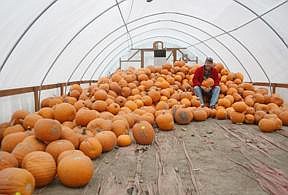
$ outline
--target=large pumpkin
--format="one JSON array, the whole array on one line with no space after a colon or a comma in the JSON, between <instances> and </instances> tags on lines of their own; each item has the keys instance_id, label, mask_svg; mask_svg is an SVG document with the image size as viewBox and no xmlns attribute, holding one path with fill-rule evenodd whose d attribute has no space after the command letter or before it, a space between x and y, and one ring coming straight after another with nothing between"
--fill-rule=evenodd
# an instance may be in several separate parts
<instances>
[{"instance_id":1,"label":"large pumpkin","mask_svg":"<svg viewBox=\"0 0 288 195\"><path fill-rule=\"evenodd\" d=\"M74 106L68 103L63 103L55 105L54 110L54 118L60 122L61 123L65 122L66 121L73 121L75 117L76 113L76 110Z\"/></svg>"},{"instance_id":2,"label":"large pumpkin","mask_svg":"<svg viewBox=\"0 0 288 195\"><path fill-rule=\"evenodd\" d=\"M279 128L278 124L276 120L272 118L264 118L260 120L258 124L259 128L262 132L272 132L278 129L279 129Z\"/></svg>"},{"instance_id":3,"label":"large pumpkin","mask_svg":"<svg viewBox=\"0 0 288 195\"><path fill-rule=\"evenodd\" d=\"M133 136L136 142L136 143L144 145L151 144L152 144L153 140L154 140L155 134L154 130L150 123L149 123L146 121L140 121L133 126L132 130Z\"/></svg>"},{"instance_id":4,"label":"large pumpkin","mask_svg":"<svg viewBox=\"0 0 288 195\"><path fill-rule=\"evenodd\" d=\"M58 156L57 161L57 165L58 165L60 161L64 158L68 156L73 156L71 155L76 156L85 156L85 155L82 151L78 150L68 150L63 152Z\"/></svg>"},{"instance_id":5,"label":"large pumpkin","mask_svg":"<svg viewBox=\"0 0 288 195\"><path fill-rule=\"evenodd\" d=\"M36 187L42 187L52 182L56 174L56 163L52 156L49 153L41 151L36 151L30 153L25 156L22 162L22 168L26 169L27 170L33 175L35 179L35 183Z\"/></svg>"},{"instance_id":6,"label":"large pumpkin","mask_svg":"<svg viewBox=\"0 0 288 195\"><path fill-rule=\"evenodd\" d=\"M188 124L192 121L194 116L193 115L193 114L189 108L179 108L175 110L173 114L174 115L174 119L177 124L183 125Z\"/></svg>"},{"instance_id":7,"label":"large pumpkin","mask_svg":"<svg viewBox=\"0 0 288 195\"><path fill-rule=\"evenodd\" d=\"M76 124L82 126L87 126L88 123L96 118L99 114L98 112L94 110L91 110L83 108L77 111L79 112L76 113L75 120Z\"/></svg>"},{"instance_id":8,"label":"large pumpkin","mask_svg":"<svg viewBox=\"0 0 288 195\"><path fill-rule=\"evenodd\" d=\"M102 146L102 150L103 152L107 152L113 150L113 149L117 143L117 138L115 134L111 131L102 131L98 133L94 136L98 139Z\"/></svg>"},{"instance_id":9,"label":"large pumpkin","mask_svg":"<svg viewBox=\"0 0 288 195\"><path fill-rule=\"evenodd\" d=\"M111 131L112 129L112 122L111 120L107 120L102 118L97 118L93 120L88 123L87 128L88 129L94 132L107 131Z\"/></svg>"},{"instance_id":10,"label":"large pumpkin","mask_svg":"<svg viewBox=\"0 0 288 195\"><path fill-rule=\"evenodd\" d=\"M22 164L22 161L25 156L31 152L36 151L44 151L46 147L46 145L37 139L36 138L35 136L29 136L25 138L21 143L17 144L15 148L13 149L12 153L16 158L18 160L19 166Z\"/></svg>"},{"instance_id":11,"label":"large pumpkin","mask_svg":"<svg viewBox=\"0 0 288 195\"><path fill-rule=\"evenodd\" d=\"M6 168L11 167L18 167L18 162L16 158L11 154L5 151L0 151L0 171Z\"/></svg>"},{"instance_id":12,"label":"large pumpkin","mask_svg":"<svg viewBox=\"0 0 288 195\"><path fill-rule=\"evenodd\" d=\"M12 126L10 126L6 128L3 132L3 137L4 137L12 133L20 132L24 132L25 130L22 125L18 124Z\"/></svg>"},{"instance_id":13,"label":"large pumpkin","mask_svg":"<svg viewBox=\"0 0 288 195\"><path fill-rule=\"evenodd\" d=\"M227 113L226 109L223 108L221 109L216 110L216 118L219 120L225 120L227 117Z\"/></svg>"},{"instance_id":14,"label":"large pumpkin","mask_svg":"<svg viewBox=\"0 0 288 195\"><path fill-rule=\"evenodd\" d=\"M69 141L67 140L63 140L63 139L61 140L57 140L52 142L48 144L46 148L46 152L50 153L53 157L55 160L56 161L59 155L63 152L69 150L74 150L75 148L73 144Z\"/></svg>"},{"instance_id":15,"label":"large pumpkin","mask_svg":"<svg viewBox=\"0 0 288 195\"><path fill-rule=\"evenodd\" d=\"M118 138L119 135L128 134L129 126L129 124L126 119L124 120L114 120L112 123L112 130Z\"/></svg>"},{"instance_id":16,"label":"large pumpkin","mask_svg":"<svg viewBox=\"0 0 288 195\"><path fill-rule=\"evenodd\" d=\"M285 111L284 111L279 114L279 118L280 118L283 124L284 125L288 125L288 110L287 110Z\"/></svg>"},{"instance_id":17,"label":"large pumpkin","mask_svg":"<svg viewBox=\"0 0 288 195\"><path fill-rule=\"evenodd\" d=\"M208 116L207 112L203 109L195 109L193 112L193 119L196 121L202 121L206 120Z\"/></svg>"},{"instance_id":18,"label":"large pumpkin","mask_svg":"<svg viewBox=\"0 0 288 195\"><path fill-rule=\"evenodd\" d=\"M245 119L245 114L244 114L240 112L232 111L230 114L230 119L232 122L233 123L240 124L238 123L243 123Z\"/></svg>"},{"instance_id":19,"label":"large pumpkin","mask_svg":"<svg viewBox=\"0 0 288 195\"><path fill-rule=\"evenodd\" d=\"M16 132L18 133L13 133L8 135L4 137L1 143L1 150L9 152L12 152L13 150L16 146L16 145L24 140L26 136L26 133L24 132Z\"/></svg>"},{"instance_id":20,"label":"large pumpkin","mask_svg":"<svg viewBox=\"0 0 288 195\"><path fill-rule=\"evenodd\" d=\"M43 107L45 108L41 108L38 112L38 114L44 118L46 118L53 119L54 117L54 110L52 108L48 107Z\"/></svg>"},{"instance_id":21,"label":"large pumpkin","mask_svg":"<svg viewBox=\"0 0 288 195\"><path fill-rule=\"evenodd\" d=\"M33 192L35 187L35 180L32 174L28 171L24 169L17 168L11 167L13 168L7 168L0 171L0 194L15 195L21 194L22 195L32 195Z\"/></svg>"},{"instance_id":22,"label":"large pumpkin","mask_svg":"<svg viewBox=\"0 0 288 195\"><path fill-rule=\"evenodd\" d=\"M163 112L159 114L156 118L156 123L160 130L165 130L163 131L172 130L174 129L174 122L173 115L171 113L165 112Z\"/></svg>"},{"instance_id":23,"label":"large pumpkin","mask_svg":"<svg viewBox=\"0 0 288 195\"><path fill-rule=\"evenodd\" d=\"M79 147L80 150L86 155L92 159L94 159L100 156L102 152L102 146L100 142L99 142L97 138L93 137L88 137L90 138L87 138L83 141L81 143Z\"/></svg>"},{"instance_id":24,"label":"large pumpkin","mask_svg":"<svg viewBox=\"0 0 288 195\"><path fill-rule=\"evenodd\" d=\"M49 119L41 119L37 121L34 128L34 131L36 138L44 142L50 142L59 139L61 135L61 125L57 120Z\"/></svg>"},{"instance_id":25,"label":"large pumpkin","mask_svg":"<svg viewBox=\"0 0 288 195\"><path fill-rule=\"evenodd\" d=\"M57 167L57 173L58 177L62 184L69 187L81 187L85 185L89 182L93 175L93 171L94 169L93 164L90 158L86 156L82 155L76 156L71 155L66 157L61 160L60 161Z\"/></svg>"},{"instance_id":26,"label":"large pumpkin","mask_svg":"<svg viewBox=\"0 0 288 195\"><path fill-rule=\"evenodd\" d=\"M236 103L232 104L232 106L236 112L241 112L241 113L246 111L248 108L248 106L244 103L246 102L234 102Z\"/></svg>"}]
</instances>

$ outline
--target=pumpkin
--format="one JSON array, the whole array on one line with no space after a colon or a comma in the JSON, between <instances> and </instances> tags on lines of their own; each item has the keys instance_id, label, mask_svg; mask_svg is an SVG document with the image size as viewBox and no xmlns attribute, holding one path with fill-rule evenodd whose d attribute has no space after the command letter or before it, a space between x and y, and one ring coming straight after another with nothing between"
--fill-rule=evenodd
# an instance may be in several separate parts
<instances>
[{"instance_id":1,"label":"pumpkin","mask_svg":"<svg viewBox=\"0 0 288 195\"><path fill-rule=\"evenodd\" d=\"M106 100L107 98L107 92L105 90L101 89L97 90L94 94L95 101L96 100Z\"/></svg>"},{"instance_id":2,"label":"pumpkin","mask_svg":"<svg viewBox=\"0 0 288 195\"><path fill-rule=\"evenodd\" d=\"M208 116L207 112L203 109L195 109L193 112L193 119L196 121L202 121L206 120Z\"/></svg>"},{"instance_id":3,"label":"pumpkin","mask_svg":"<svg viewBox=\"0 0 288 195\"><path fill-rule=\"evenodd\" d=\"M125 147L131 145L132 141L131 137L128 135L120 135L119 137L118 135L117 141L117 145L121 147Z\"/></svg>"},{"instance_id":4,"label":"pumpkin","mask_svg":"<svg viewBox=\"0 0 288 195\"><path fill-rule=\"evenodd\" d=\"M73 144L76 149L79 147L79 136L70 128L62 125L62 127L60 139L64 139L69 141Z\"/></svg>"},{"instance_id":5,"label":"pumpkin","mask_svg":"<svg viewBox=\"0 0 288 195\"><path fill-rule=\"evenodd\" d=\"M7 127L4 131L3 133L3 137L4 137L10 134L20 132L24 132L25 130L22 125L18 124L15 124L17 125Z\"/></svg>"},{"instance_id":6,"label":"pumpkin","mask_svg":"<svg viewBox=\"0 0 288 195\"><path fill-rule=\"evenodd\" d=\"M209 88L213 86L214 84L214 80L212 78L208 78L205 80L203 80L201 85L207 88Z\"/></svg>"},{"instance_id":7,"label":"pumpkin","mask_svg":"<svg viewBox=\"0 0 288 195\"><path fill-rule=\"evenodd\" d=\"M99 142L97 138L93 137L89 137L82 141L79 148L86 156L87 156L92 159L94 159L100 156L102 152L102 146L100 142Z\"/></svg>"},{"instance_id":8,"label":"pumpkin","mask_svg":"<svg viewBox=\"0 0 288 195\"><path fill-rule=\"evenodd\" d=\"M259 129L263 132L272 132L278 129L280 128L278 127L282 128L278 125L278 121L274 120L276 119L270 118L264 118L260 120L258 124Z\"/></svg>"},{"instance_id":9,"label":"pumpkin","mask_svg":"<svg viewBox=\"0 0 288 195\"><path fill-rule=\"evenodd\" d=\"M230 114L230 119L232 122L233 123L240 124L238 123L243 123L245 119L245 114L241 113L243 112L232 111Z\"/></svg>"},{"instance_id":10,"label":"pumpkin","mask_svg":"<svg viewBox=\"0 0 288 195\"><path fill-rule=\"evenodd\" d=\"M63 98L63 103L67 103L73 105L77 102L77 99L74 97L67 96Z\"/></svg>"},{"instance_id":11,"label":"pumpkin","mask_svg":"<svg viewBox=\"0 0 288 195\"><path fill-rule=\"evenodd\" d=\"M106 111L108 105L107 102L106 102L102 100L96 100L92 105L91 109L92 108L94 110L96 110L100 112Z\"/></svg>"},{"instance_id":12,"label":"pumpkin","mask_svg":"<svg viewBox=\"0 0 288 195\"><path fill-rule=\"evenodd\" d=\"M115 134L117 137L123 134L128 134L129 126L129 124L126 119L124 120L114 120L112 123L112 130Z\"/></svg>"},{"instance_id":13,"label":"pumpkin","mask_svg":"<svg viewBox=\"0 0 288 195\"><path fill-rule=\"evenodd\" d=\"M64 158L60 161L57 167L57 174L60 181L60 182L66 186L71 187L81 187L87 184L91 179L93 175L93 171L94 169L93 164L90 158L86 156L75 156L71 155Z\"/></svg>"},{"instance_id":14,"label":"pumpkin","mask_svg":"<svg viewBox=\"0 0 288 195\"><path fill-rule=\"evenodd\" d=\"M76 113L75 120L76 125L85 126L87 126L88 123L96 118L99 114L98 112L94 110L85 109L81 109Z\"/></svg>"},{"instance_id":15,"label":"pumpkin","mask_svg":"<svg viewBox=\"0 0 288 195\"><path fill-rule=\"evenodd\" d=\"M236 112L241 112L241 113L246 111L248 107L245 103L246 102L234 102L236 103L232 104L232 106Z\"/></svg>"},{"instance_id":16,"label":"pumpkin","mask_svg":"<svg viewBox=\"0 0 288 195\"><path fill-rule=\"evenodd\" d=\"M133 101L132 100L128 100L128 102L127 100L124 106L128 108L132 111L136 110L138 108L137 104Z\"/></svg>"},{"instance_id":17,"label":"pumpkin","mask_svg":"<svg viewBox=\"0 0 288 195\"><path fill-rule=\"evenodd\" d=\"M230 107L232 103L231 102L228 98L222 98L218 100L218 106L222 106L226 108ZM234 98L233 99L234 101Z\"/></svg>"},{"instance_id":18,"label":"pumpkin","mask_svg":"<svg viewBox=\"0 0 288 195\"><path fill-rule=\"evenodd\" d=\"M5 151L0 151L0 171L6 168L11 167L18 167L18 162L16 158L11 154Z\"/></svg>"},{"instance_id":19,"label":"pumpkin","mask_svg":"<svg viewBox=\"0 0 288 195\"><path fill-rule=\"evenodd\" d=\"M34 113L30 113L32 114L29 114L25 117L23 122L23 126L26 130L34 128L34 126L37 121L38 120L43 118L39 115Z\"/></svg>"},{"instance_id":20,"label":"pumpkin","mask_svg":"<svg viewBox=\"0 0 288 195\"><path fill-rule=\"evenodd\" d=\"M18 161L19 166L21 166L23 158L28 154L31 152L36 151L45 151L46 145L38 140L35 136L27 136L23 141L16 145L17 146L13 149L12 153L16 158Z\"/></svg>"},{"instance_id":21,"label":"pumpkin","mask_svg":"<svg viewBox=\"0 0 288 195\"><path fill-rule=\"evenodd\" d=\"M71 91L75 90L79 92L80 94L82 91L82 89L80 85L78 84L73 84L72 86L71 84L70 91Z\"/></svg>"},{"instance_id":22,"label":"pumpkin","mask_svg":"<svg viewBox=\"0 0 288 195\"><path fill-rule=\"evenodd\" d=\"M81 94L78 90L71 90L69 94L71 97L78 99Z\"/></svg>"},{"instance_id":23,"label":"pumpkin","mask_svg":"<svg viewBox=\"0 0 288 195\"><path fill-rule=\"evenodd\" d=\"M288 110L282 112L278 115L280 120L282 121L283 125L288 125Z\"/></svg>"},{"instance_id":24,"label":"pumpkin","mask_svg":"<svg viewBox=\"0 0 288 195\"><path fill-rule=\"evenodd\" d=\"M252 97L253 96L246 96L245 98L245 102L248 106L252 107L250 106L254 106L255 101L254 100Z\"/></svg>"},{"instance_id":25,"label":"pumpkin","mask_svg":"<svg viewBox=\"0 0 288 195\"><path fill-rule=\"evenodd\" d=\"M32 195L33 192L35 187L35 180L32 174L28 171L27 170L13 167L9 167L0 171L0 194L15 194L28 195Z\"/></svg>"},{"instance_id":26,"label":"pumpkin","mask_svg":"<svg viewBox=\"0 0 288 195\"><path fill-rule=\"evenodd\" d=\"M18 133L13 133L8 135L4 137L1 143L1 150L8 152L12 152L13 150L16 146L16 145L24 140L26 136L25 132L16 132Z\"/></svg>"},{"instance_id":27,"label":"pumpkin","mask_svg":"<svg viewBox=\"0 0 288 195\"><path fill-rule=\"evenodd\" d=\"M153 141L155 137L155 133L153 128L150 123L149 123L146 121L141 121L135 124L134 125L132 129L133 136L136 142L136 143L144 145L151 144L152 144Z\"/></svg>"},{"instance_id":28,"label":"pumpkin","mask_svg":"<svg viewBox=\"0 0 288 195\"><path fill-rule=\"evenodd\" d=\"M169 109L169 107L168 103L167 103L163 101L159 101L156 106L156 110L162 110Z\"/></svg>"},{"instance_id":29,"label":"pumpkin","mask_svg":"<svg viewBox=\"0 0 288 195\"><path fill-rule=\"evenodd\" d=\"M24 118L30 113L24 110L18 110L14 112L11 117L10 122L11 125L20 124L22 124L24 119Z\"/></svg>"},{"instance_id":30,"label":"pumpkin","mask_svg":"<svg viewBox=\"0 0 288 195\"><path fill-rule=\"evenodd\" d=\"M61 125L57 120L49 119L39 119L36 123L34 129L34 131L36 138L44 142L50 142L59 139L61 135Z\"/></svg>"},{"instance_id":31,"label":"pumpkin","mask_svg":"<svg viewBox=\"0 0 288 195\"><path fill-rule=\"evenodd\" d=\"M227 113L226 109L222 109L224 108L216 110L216 118L219 120L225 120L227 117Z\"/></svg>"},{"instance_id":32,"label":"pumpkin","mask_svg":"<svg viewBox=\"0 0 288 195\"><path fill-rule=\"evenodd\" d=\"M115 115L119 113L120 109L120 105L116 103L114 103L110 104L107 108L107 111Z\"/></svg>"},{"instance_id":33,"label":"pumpkin","mask_svg":"<svg viewBox=\"0 0 288 195\"><path fill-rule=\"evenodd\" d=\"M107 120L111 120L115 117L114 116L112 113L105 111L106 112L101 112L99 116L99 117L104 119Z\"/></svg>"},{"instance_id":34,"label":"pumpkin","mask_svg":"<svg viewBox=\"0 0 288 195\"><path fill-rule=\"evenodd\" d=\"M101 144L102 146L102 150L103 152L107 152L113 150L113 149L117 143L117 138L115 134L111 131L102 131L98 133L95 136Z\"/></svg>"},{"instance_id":35,"label":"pumpkin","mask_svg":"<svg viewBox=\"0 0 288 195\"><path fill-rule=\"evenodd\" d=\"M266 114L266 112L261 110L260 111L256 111L254 117L255 115L255 122L258 123L263 117L264 119L264 117Z\"/></svg>"},{"instance_id":36,"label":"pumpkin","mask_svg":"<svg viewBox=\"0 0 288 195\"><path fill-rule=\"evenodd\" d=\"M75 127L76 127L76 126L75 122L70 121L66 121L62 123L62 125L68 127L72 129Z\"/></svg>"},{"instance_id":37,"label":"pumpkin","mask_svg":"<svg viewBox=\"0 0 288 195\"><path fill-rule=\"evenodd\" d=\"M180 103L185 107L190 107L191 106L191 102L188 98L185 98L181 99Z\"/></svg>"},{"instance_id":38,"label":"pumpkin","mask_svg":"<svg viewBox=\"0 0 288 195\"><path fill-rule=\"evenodd\" d=\"M60 161L64 158L68 156L85 156L85 155L82 151L78 150L68 150L63 152L58 156L57 161L57 165L58 165Z\"/></svg>"},{"instance_id":39,"label":"pumpkin","mask_svg":"<svg viewBox=\"0 0 288 195\"><path fill-rule=\"evenodd\" d=\"M70 141L62 139L63 140L57 140L52 142L48 144L46 148L46 152L50 153L53 157L55 160L56 161L59 155L64 151L70 150L74 150L75 148L74 146Z\"/></svg>"},{"instance_id":40,"label":"pumpkin","mask_svg":"<svg viewBox=\"0 0 288 195\"><path fill-rule=\"evenodd\" d=\"M246 114L245 117L245 118L244 122L248 124L254 124L255 120L255 119L254 115L250 114Z\"/></svg>"},{"instance_id":41,"label":"pumpkin","mask_svg":"<svg viewBox=\"0 0 288 195\"><path fill-rule=\"evenodd\" d=\"M54 118L60 122L61 123L62 123L66 121L73 121L75 117L76 113L76 110L74 106L70 104L66 103L63 103L55 105L54 110Z\"/></svg>"},{"instance_id":42,"label":"pumpkin","mask_svg":"<svg viewBox=\"0 0 288 195\"><path fill-rule=\"evenodd\" d=\"M160 92L155 90L150 90L148 93L148 94L151 98L154 103L156 103L160 100L161 96Z\"/></svg>"},{"instance_id":43,"label":"pumpkin","mask_svg":"<svg viewBox=\"0 0 288 195\"><path fill-rule=\"evenodd\" d=\"M156 123L159 129L162 130L166 131L169 130L173 130L174 128L174 122L173 115L171 113L167 112L163 112L157 116L156 117Z\"/></svg>"},{"instance_id":44,"label":"pumpkin","mask_svg":"<svg viewBox=\"0 0 288 195\"><path fill-rule=\"evenodd\" d=\"M261 103L261 104L265 102L265 99L263 95L264 94L256 93L253 95L255 102L256 103Z\"/></svg>"},{"instance_id":45,"label":"pumpkin","mask_svg":"<svg viewBox=\"0 0 288 195\"><path fill-rule=\"evenodd\" d=\"M44 118L46 118L53 119L54 117L54 110L52 108L48 107L43 107L45 108L41 108L38 112L38 114Z\"/></svg>"},{"instance_id":46,"label":"pumpkin","mask_svg":"<svg viewBox=\"0 0 288 195\"><path fill-rule=\"evenodd\" d=\"M284 101L280 96L276 94L272 94L271 99L270 97L270 102L273 103L278 104L276 105L281 106L284 102Z\"/></svg>"},{"instance_id":47,"label":"pumpkin","mask_svg":"<svg viewBox=\"0 0 288 195\"><path fill-rule=\"evenodd\" d=\"M131 95L131 89L128 87L123 87L121 91L121 94L122 96L127 98L127 97Z\"/></svg>"},{"instance_id":48,"label":"pumpkin","mask_svg":"<svg viewBox=\"0 0 288 195\"><path fill-rule=\"evenodd\" d=\"M33 175L35 179L35 183L36 187L42 187L52 182L56 174L56 163L52 156L49 153L41 151L35 151L30 153L25 156L22 162L22 168L26 169L27 170Z\"/></svg>"},{"instance_id":49,"label":"pumpkin","mask_svg":"<svg viewBox=\"0 0 288 195\"><path fill-rule=\"evenodd\" d=\"M112 122L111 120L107 120L102 118L97 118L93 120L88 123L87 128L88 129L92 131L93 132L107 131L111 131L112 129Z\"/></svg>"},{"instance_id":50,"label":"pumpkin","mask_svg":"<svg viewBox=\"0 0 288 195\"><path fill-rule=\"evenodd\" d=\"M174 109L173 113L175 122L178 124L182 125L189 124L193 119L193 114L190 110L189 108L179 108L177 109L178 108Z\"/></svg>"},{"instance_id":51,"label":"pumpkin","mask_svg":"<svg viewBox=\"0 0 288 195\"><path fill-rule=\"evenodd\" d=\"M0 143L3 138L3 134L7 127L8 127L11 125L7 122L3 122L5 123L1 123L0 126Z\"/></svg>"}]
</instances>

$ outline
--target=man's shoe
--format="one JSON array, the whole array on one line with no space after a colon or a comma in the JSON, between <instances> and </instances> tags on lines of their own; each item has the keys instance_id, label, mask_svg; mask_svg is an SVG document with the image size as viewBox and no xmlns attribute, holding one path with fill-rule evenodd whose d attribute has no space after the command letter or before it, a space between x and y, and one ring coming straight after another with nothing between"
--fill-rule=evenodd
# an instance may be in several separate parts
<instances>
[{"instance_id":1,"label":"man's shoe","mask_svg":"<svg viewBox=\"0 0 288 195\"><path fill-rule=\"evenodd\" d=\"M206 105L203 104L201 104L200 107L202 108Z\"/></svg>"},{"instance_id":2,"label":"man's shoe","mask_svg":"<svg viewBox=\"0 0 288 195\"><path fill-rule=\"evenodd\" d=\"M215 109L215 105L210 105L211 110L212 109Z\"/></svg>"}]
</instances>

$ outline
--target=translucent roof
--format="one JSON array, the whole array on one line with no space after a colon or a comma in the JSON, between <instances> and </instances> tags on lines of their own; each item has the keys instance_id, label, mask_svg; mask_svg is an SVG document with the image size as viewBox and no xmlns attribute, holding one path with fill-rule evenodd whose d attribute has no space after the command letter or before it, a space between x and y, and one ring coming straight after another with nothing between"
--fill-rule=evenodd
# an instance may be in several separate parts
<instances>
[{"instance_id":1,"label":"translucent roof","mask_svg":"<svg viewBox=\"0 0 288 195\"><path fill-rule=\"evenodd\" d=\"M127 54L131 48L150 47L152 42L156 40L162 40L165 44L180 47L187 47L188 52L203 59L207 56L212 56L215 60L223 63L232 71L243 72L247 81L260 82L276 82L283 83L287 82L288 76L287 62L288 56L288 27L286 19L288 18L288 7L287 0L204 0L200 1L192 0L179 0L175 1L153 0L149 3L145 0L29 0L22 1L15 0L0 0L0 15L2 19L0 23L0 88L2 89L78 80L96 79L100 76L108 73L118 67L119 57Z\"/></svg>"}]
</instances>

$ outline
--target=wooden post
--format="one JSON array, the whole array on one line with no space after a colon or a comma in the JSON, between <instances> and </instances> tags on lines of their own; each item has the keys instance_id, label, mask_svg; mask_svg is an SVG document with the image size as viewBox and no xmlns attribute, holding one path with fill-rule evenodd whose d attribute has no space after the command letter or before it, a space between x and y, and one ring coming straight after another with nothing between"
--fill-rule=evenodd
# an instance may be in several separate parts
<instances>
[{"instance_id":1,"label":"wooden post","mask_svg":"<svg viewBox=\"0 0 288 195\"><path fill-rule=\"evenodd\" d=\"M276 86L274 84L272 89L273 93L276 93Z\"/></svg>"},{"instance_id":2,"label":"wooden post","mask_svg":"<svg viewBox=\"0 0 288 195\"><path fill-rule=\"evenodd\" d=\"M62 83L60 86L60 95L63 96L64 92L64 85Z\"/></svg>"},{"instance_id":3,"label":"wooden post","mask_svg":"<svg viewBox=\"0 0 288 195\"><path fill-rule=\"evenodd\" d=\"M40 104L39 95L38 91L39 93L39 87L35 87L33 88L34 92L34 109L36 113L40 108Z\"/></svg>"},{"instance_id":4,"label":"wooden post","mask_svg":"<svg viewBox=\"0 0 288 195\"><path fill-rule=\"evenodd\" d=\"M173 58L173 63L177 60L177 56L176 49L174 49L172 50Z\"/></svg>"},{"instance_id":5,"label":"wooden post","mask_svg":"<svg viewBox=\"0 0 288 195\"><path fill-rule=\"evenodd\" d=\"M144 50L141 50L141 68L144 68Z\"/></svg>"}]
</instances>

